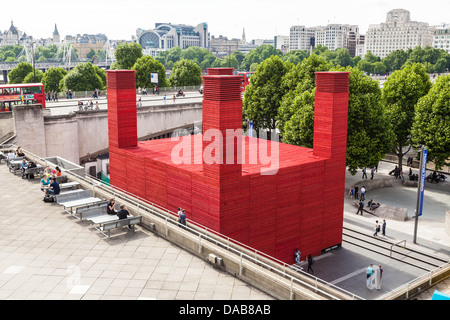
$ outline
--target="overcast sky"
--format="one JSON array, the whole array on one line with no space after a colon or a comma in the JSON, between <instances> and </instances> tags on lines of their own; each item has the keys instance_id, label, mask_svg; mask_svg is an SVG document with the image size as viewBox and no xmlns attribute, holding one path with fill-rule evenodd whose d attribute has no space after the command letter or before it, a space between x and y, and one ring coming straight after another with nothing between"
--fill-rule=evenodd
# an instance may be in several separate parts
<instances>
[{"instance_id":1,"label":"overcast sky","mask_svg":"<svg viewBox=\"0 0 450 320\"><path fill-rule=\"evenodd\" d=\"M156 22L168 22L177 24L196 25L202 22L208 22L210 34L216 36L223 35L229 38L241 38L244 27L247 41L254 39L273 39L273 35L289 35L289 28L294 25L316 26L330 23L353 24L358 25L363 34L367 31L369 24L377 24L385 21L387 12L393 9L401 8L410 11L411 20L425 22L434 25L444 22L450 23L450 0L390 0L271 0L158 0L79 0L75 1L61 0L20 0L13 10L2 10L0 25L2 31L9 29L12 20L16 28L36 38L46 38L51 37L56 22L61 39L67 35L104 33L108 38L116 40L131 40L131 36L136 34L136 28L153 29Z\"/></svg>"}]
</instances>

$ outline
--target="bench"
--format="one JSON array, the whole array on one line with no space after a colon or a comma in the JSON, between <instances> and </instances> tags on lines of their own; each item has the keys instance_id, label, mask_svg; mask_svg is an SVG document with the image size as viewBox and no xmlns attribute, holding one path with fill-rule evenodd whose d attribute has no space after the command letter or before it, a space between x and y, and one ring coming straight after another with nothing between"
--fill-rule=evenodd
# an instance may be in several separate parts
<instances>
[{"instance_id":1,"label":"bench","mask_svg":"<svg viewBox=\"0 0 450 320\"><path fill-rule=\"evenodd\" d=\"M34 175L39 175L44 172L44 170L43 166L39 165L36 165L36 167L28 168L25 169L23 174L22 177L22 178L27 177L27 179L31 179L31 176L30 176L32 173L34 178Z\"/></svg>"},{"instance_id":2,"label":"bench","mask_svg":"<svg viewBox=\"0 0 450 320\"><path fill-rule=\"evenodd\" d=\"M15 175L17 170L20 170L22 162L23 157L20 158L22 159L17 158L13 158L8 160L8 165L9 171L14 173Z\"/></svg>"},{"instance_id":3,"label":"bench","mask_svg":"<svg viewBox=\"0 0 450 320\"><path fill-rule=\"evenodd\" d=\"M56 202L64 207L64 209L66 212L79 219L79 218L74 215L73 208L76 207L83 206L88 204L92 204L100 202L105 200L95 197L91 197L91 192L88 190L76 189L78 190L69 190L73 192L66 191L65 193L56 196ZM70 210L66 209L70 208Z\"/></svg>"},{"instance_id":4,"label":"bench","mask_svg":"<svg viewBox=\"0 0 450 320\"><path fill-rule=\"evenodd\" d=\"M142 222L142 216L129 216L128 218L119 220L117 216L111 215L107 215L107 217L103 216L91 219L91 224L97 224L100 226L94 226L94 228L101 232L104 235L110 238L111 230L128 226L132 227L132 231L135 232L135 225Z\"/></svg>"},{"instance_id":5,"label":"bench","mask_svg":"<svg viewBox=\"0 0 450 320\"><path fill-rule=\"evenodd\" d=\"M76 207L75 210L74 215L79 217L80 220L86 219L87 220L104 215L107 215L107 205L109 201L105 200L100 202L92 203Z\"/></svg>"},{"instance_id":6,"label":"bench","mask_svg":"<svg viewBox=\"0 0 450 320\"><path fill-rule=\"evenodd\" d=\"M80 183L75 181L71 181L71 182L60 183L60 190L75 189L79 186L80 186Z\"/></svg>"},{"instance_id":7,"label":"bench","mask_svg":"<svg viewBox=\"0 0 450 320\"><path fill-rule=\"evenodd\" d=\"M62 175L60 176L56 176L55 178L58 183L63 184L61 183L65 183L69 180L68 179L66 175Z\"/></svg>"}]
</instances>

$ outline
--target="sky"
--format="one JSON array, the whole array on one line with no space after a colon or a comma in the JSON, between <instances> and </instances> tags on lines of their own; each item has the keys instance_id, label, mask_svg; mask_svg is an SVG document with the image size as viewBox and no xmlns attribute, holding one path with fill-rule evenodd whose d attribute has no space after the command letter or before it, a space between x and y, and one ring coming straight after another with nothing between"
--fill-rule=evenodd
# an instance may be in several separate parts
<instances>
[{"instance_id":1,"label":"sky","mask_svg":"<svg viewBox=\"0 0 450 320\"><path fill-rule=\"evenodd\" d=\"M241 38L244 27L247 41L254 39L272 39L276 35L289 35L290 26L299 25L310 27L334 23L359 25L361 34L365 34L370 24L378 24L385 21L387 12L393 9L405 9L410 11L411 20L425 22L434 25L444 22L450 23L450 0L390 0L307 0L172 0L168 1L160 0L79 0L75 1L61 0L20 0L20 10L1 10L0 28L2 32L10 28L11 20L19 30L37 38L51 38L56 23L61 39L67 35L104 33L111 40L131 40L137 29L154 29L155 23L164 22L197 26L201 22L208 23L210 35L217 37L221 35L231 38Z\"/></svg>"}]
</instances>

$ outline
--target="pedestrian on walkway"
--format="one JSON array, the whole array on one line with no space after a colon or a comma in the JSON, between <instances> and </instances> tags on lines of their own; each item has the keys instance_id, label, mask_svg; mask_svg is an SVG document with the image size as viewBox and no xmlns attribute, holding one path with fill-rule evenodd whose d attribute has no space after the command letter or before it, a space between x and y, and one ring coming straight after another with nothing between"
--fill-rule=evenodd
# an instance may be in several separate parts
<instances>
[{"instance_id":1,"label":"pedestrian on walkway","mask_svg":"<svg viewBox=\"0 0 450 320\"><path fill-rule=\"evenodd\" d=\"M301 255L300 249L299 251L298 248L296 248L294 254L294 256L296 263L300 263Z\"/></svg>"},{"instance_id":2,"label":"pedestrian on walkway","mask_svg":"<svg viewBox=\"0 0 450 320\"><path fill-rule=\"evenodd\" d=\"M385 235L386 227L386 222L384 218L382 226L382 235L385 236L386 234Z\"/></svg>"},{"instance_id":3,"label":"pedestrian on walkway","mask_svg":"<svg viewBox=\"0 0 450 320\"><path fill-rule=\"evenodd\" d=\"M178 222L181 224L179 226L184 229L186 229L186 218L185 209L182 209L181 212L179 210L179 218Z\"/></svg>"},{"instance_id":4,"label":"pedestrian on walkway","mask_svg":"<svg viewBox=\"0 0 450 320\"><path fill-rule=\"evenodd\" d=\"M361 200L360 200L358 209L356 214L358 215L359 212L361 212L361 217L363 214L364 202Z\"/></svg>"},{"instance_id":5,"label":"pedestrian on walkway","mask_svg":"<svg viewBox=\"0 0 450 320\"><path fill-rule=\"evenodd\" d=\"M376 220L375 228L375 232L374 232L373 236L377 236L379 231L380 231L380 226L378 222L378 220Z\"/></svg>"},{"instance_id":6,"label":"pedestrian on walkway","mask_svg":"<svg viewBox=\"0 0 450 320\"><path fill-rule=\"evenodd\" d=\"M376 271L376 278L375 282L376 286L376 289L380 290L381 288L381 282L382 278L383 270L381 267L381 265L379 265L377 270Z\"/></svg>"},{"instance_id":7,"label":"pedestrian on walkway","mask_svg":"<svg viewBox=\"0 0 450 320\"><path fill-rule=\"evenodd\" d=\"M365 166L362 170L363 176L362 174L362 179L366 178L367 180L366 168Z\"/></svg>"},{"instance_id":8,"label":"pedestrian on walkway","mask_svg":"<svg viewBox=\"0 0 450 320\"><path fill-rule=\"evenodd\" d=\"M313 274L314 272L312 268L312 266L315 262L315 261L312 257L311 255L308 255L307 261L308 259L308 264L307 273L308 271L309 273L310 269Z\"/></svg>"},{"instance_id":9,"label":"pedestrian on walkway","mask_svg":"<svg viewBox=\"0 0 450 320\"><path fill-rule=\"evenodd\" d=\"M350 199L353 199L354 191L354 186L352 186L349 191L348 194L350 197Z\"/></svg>"},{"instance_id":10,"label":"pedestrian on walkway","mask_svg":"<svg viewBox=\"0 0 450 320\"><path fill-rule=\"evenodd\" d=\"M374 172L375 170L373 166L371 169L371 178L369 179L373 180L374 174Z\"/></svg>"},{"instance_id":11,"label":"pedestrian on walkway","mask_svg":"<svg viewBox=\"0 0 450 320\"><path fill-rule=\"evenodd\" d=\"M354 191L355 199L359 199L359 196L358 191L359 193L359 188L356 184L354 187Z\"/></svg>"},{"instance_id":12,"label":"pedestrian on walkway","mask_svg":"<svg viewBox=\"0 0 450 320\"><path fill-rule=\"evenodd\" d=\"M364 185L361 189L361 200L362 200L364 201L366 197L366 190Z\"/></svg>"}]
</instances>

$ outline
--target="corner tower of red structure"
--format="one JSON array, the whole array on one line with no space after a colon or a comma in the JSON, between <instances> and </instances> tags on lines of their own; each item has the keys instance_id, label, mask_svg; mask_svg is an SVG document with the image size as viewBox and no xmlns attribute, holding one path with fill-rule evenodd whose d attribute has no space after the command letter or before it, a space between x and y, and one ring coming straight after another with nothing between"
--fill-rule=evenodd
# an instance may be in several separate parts
<instances>
[{"instance_id":1,"label":"corner tower of red structure","mask_svg":"<svg viewBox=\"0 0 450 320\"><path fill-rule=\"evenodd\" d=\"M343 225L343 199L339 196L328 196L331 195L339 195L343 194L345 187L346 152L347 138L348 101L349 97L349 72L316 72L316 78L315 108L314 117L314 138L313 151L314 155L326 158L325 166L324 201L327 204L324 210L328 210L331 214L327 215L327 219L323 219L323 231L326 241L330 243L339 243L342 239L342 228L336 228Z\"/></svg>"}]
</instances>

